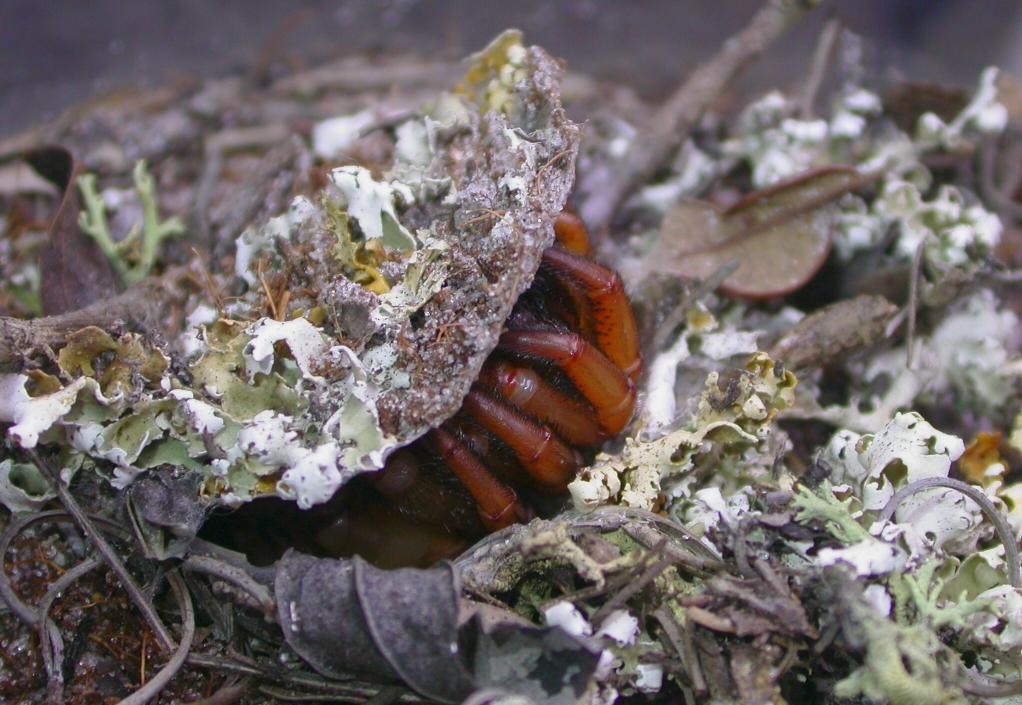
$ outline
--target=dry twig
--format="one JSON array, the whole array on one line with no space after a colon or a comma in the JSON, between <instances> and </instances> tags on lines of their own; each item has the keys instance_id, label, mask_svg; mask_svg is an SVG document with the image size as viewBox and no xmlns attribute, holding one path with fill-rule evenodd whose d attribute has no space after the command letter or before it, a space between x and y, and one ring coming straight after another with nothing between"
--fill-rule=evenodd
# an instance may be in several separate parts
<instances>
[{"instance_id":1,"label":"dry twig","mask_svg":"<svg viewBox=\"0 0 1022 705\"><path fill-rule=\"evenodd\" d=\"M589 195L580 206L580 214L591 229L598 231L607 227L618 208L630 194L669 161L676 149L683 143L698 120L738 72L801 20L818 5L820 0L768 0L744 29L727 40L709 62L697 68L653 116L648 129L633 141L620 164L598 191Z\"/></svg>"},{"instance_id":2,"label":"dry twig","mask_svg":"<svg viewBox=\"0 0 1022 705\"><path fill-rule=\"evenodd\" d=\"M166 575L181 608L182 635L173 655L166 665L147 682L131 695L120 701L117 705L142 705L157 696L183 666L187 660L195 634L195 615L190 595L179 574L172 572Z\"/></svg>"},{"instance_id":3,"label":"dry twig","mask_svg":"<svg viewBox=\"0 0 1022 705\"><path fill-rule=\"evenodd\" d=\"M21 360L33 351L51 349L63 345L66 335L87 326L96 326L107 330L123 325L145 329L155 328L154 323L170 301L186 294L174 284L186 270L182 268L174 268L157 277L150 277L116 296L92 304L84 308L57 315L27 320L0 316L0 368Z\"/></svg>"},{"instance_id":4,"label":"dry twig","mask_svg":"<svg viewBox=\"0 0 1022 705\"><path fill-rule=\"evenodd\" d=\"M829 19L820 33L813 51L809 69L798 98L798 115L803 119L808 119L813 115L815 102L828 68L841 31L841 22L836 19Z\"/></svg>"},{"instance_id":5,"label":"dry twig","mask_svg":"<svg viewBox=\"0 0 1022 705\"><path fill-rule=\"evenodd\" d=\"M56 471L33 450L29 450L28 454L43 475L53 486L63 504L78 526L100 554L107 565L115 575L156 636L162 648L168 652L174 649L174 640L151 604L115 552L74 498Z\"/></svg>"}]
</instances>

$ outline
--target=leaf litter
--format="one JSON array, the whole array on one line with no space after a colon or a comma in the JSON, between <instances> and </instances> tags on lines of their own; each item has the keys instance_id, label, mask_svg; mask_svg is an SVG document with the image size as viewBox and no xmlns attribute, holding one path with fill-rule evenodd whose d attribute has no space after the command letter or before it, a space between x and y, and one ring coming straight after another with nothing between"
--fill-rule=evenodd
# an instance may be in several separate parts
<instances>
[{"instance_id":1,"label":"leaf litter","mask_svg":"<svg viewBox=\"0 0 1022 705\"><path fill-rule=\"evenodd\" d=\"M736 114L698 121L713 99L683 86L675 103L676 156L623 169L620 154L643 154L641 114L583 91L574 108L593 117L584 137L560 107L560 67L509 31L473 58L457 89L446 64L405 91L360 93L326 70L259 90L216 81L167 101L94 106L72 130L63 122L41 128L36 139L66 147L14 154L60 189L0 195L4 209L0 498L5 507L1 694L14 702L176 699L271 702L307 697L349 702L594 703L635 702L975 702L1022 693L1018 540L1022 537L1020 374L1015 254L997 248L1019 228L1015 191L989 171L988 143L1019 143L1010 80L990 68L972 95L932 110L925 92L882 100L847 60L829 68L841 80L820 117L797 107L805 98L769 92ZM385 571L361 559L316 557L292 550L268 567L208 540L201 529L212 513L276 496L310 509L454 412L551 240L551 221L569 200L577 161L585 199L606 187L616 231L598 246L621 272L647 334L643 403L630 430L579 473L560 512L486 537L448 564ZM294 137L288 148L260 116L304 109L289 98L300 84L310 100L344 100L351 110ZM216 117L244 92L255 120L242 135ZM783 30L770 1L746 29L773 38ZM24 204L51 212L48 233L13 216ZM89 537L85 542L53 528L69 520ZM137 125L156 119L161 134L145 141ZM245 222L223 215L227 203L244 204ZM206 241L185 240L184 224L201 229Z\"/></svg>"}]
</instances>

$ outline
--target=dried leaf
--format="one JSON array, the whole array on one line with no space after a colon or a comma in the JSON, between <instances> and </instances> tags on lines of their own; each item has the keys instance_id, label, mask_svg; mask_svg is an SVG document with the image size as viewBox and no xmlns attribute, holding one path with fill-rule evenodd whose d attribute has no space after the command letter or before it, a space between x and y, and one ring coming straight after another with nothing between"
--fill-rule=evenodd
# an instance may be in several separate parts
<instances>
[{"instance_id":1,"label":"dried leaf","mask_svg":"<svg viewBox=\"0 0 1022 705\"><path fill-rule=\"evenodd\" d=\"M288 644L321 675L342 678L360 672L403 682L424 696L444 702L461 702L474 688L458 650L458 581L448 564L426 570L407 569L386 571L374 568L357 557L347 561L314 558L291 551L284 556L276 565L275 591L280 621Z\"/></svg>"},{"instance_id":2,"label":"dried leaf","mask_svg":"<svg viewBox=\"0 0 1022 705\"><path fill-rule=\"evenodd\" d=\"M893 119L898 127L908 134L914 134L919 118L926 113L933 113L946 122L951 121L969 102L969 93L960 88L925 82L906 82L893 87L883 98L884 112Z\"/></svg>"},{"instance_id":3,"label":"dried leaf","mask_svg":"<svg viewBox=\"0 0 1022 705\"><path fill-rule=\"evenodd\" d=\"M510 613L486 619L460 598L460 583L449 564L427 569L378 570L358 557L348 560L318 559L291 551L276 563L275 593L279 619L288 644L316 671L328 677L347 678L354 672L405 683L420 694L442 702L460 702L477 688L494 688L531 698L536 702L574 704L589 688L603 649L580 640L559 628L542 628L516 622ZM476 612L459 633L459 610Z\"/></svg>"},{"instance_id":4,"label":"dried leaf","mask_svg":"<svg viewBox=\"0 0 1022 705\"><path fill-rule=\"evenodd\" d=\"M959 462L959 472L965 480L971 483L982 484L986 472L991 465L1003 462L1000 453L1000 446L1003 435L999 432L979 432L974 440L966 449Z\"/></svg>"},{"instance_id":5,"label":"dried leaf","mask_svg":"<svg viewBox=\"0 0 1022 705\"><path fill-rule=\"evenodd\" d=\"M134 520L145 538L147 547L157 560L182 557L203 521L204 511L197 501L199 478L194 474L178 478L156 473L148 473L133 483L129 490L129 499Z\"/></svg>"},{"instance_id":6,"label":"dried leaf","mask_svg":"<svg viewBox=\"0 0 1022 705\"><path fill-rule=\"evenodd\" d=\"M36 172L55 185L63 195L49 230L49 242L40 255L41 283L41 296L44 314L53 315L81 308L112 295L117 289L115 275L109 263L92 240L79 227L80 199L75 180L79 166L70 151L61 147L46 147L27 152L23 158Z\"/></svg>"},{"instance_id":7,"label":"dried leaf","mask_svg":"<svg viewBox=\"0 0 1022 705\"><path fill-rule=\"evenodd\" d=\"M489 633L481 634L476 647L474 671L479 686L497 688L548 705L573 705L581 701L588 690L600 659L601 648L586 645L560 628L527 627L506 623L498 626Z\"/></svg>"},{"instance_id":8,"label":"dried leaf","mask_svg":"<svg viewBox=\"0 0 1022 705\"><path fill-rule=\"evenodd\" d=\"M730 261L738 261L739 267L720 287L725 294L747 298L765 298L787 294L805 284L822 267L831 247L835 200L860 184L862 179L855 170L843 167L826 167L809 171L791 179L750 194L725 211L708 202L687 200L677 203L665 216L658 245L647 263L652 270L696 278L706 278Z\"/></svg>"}]
</instances>

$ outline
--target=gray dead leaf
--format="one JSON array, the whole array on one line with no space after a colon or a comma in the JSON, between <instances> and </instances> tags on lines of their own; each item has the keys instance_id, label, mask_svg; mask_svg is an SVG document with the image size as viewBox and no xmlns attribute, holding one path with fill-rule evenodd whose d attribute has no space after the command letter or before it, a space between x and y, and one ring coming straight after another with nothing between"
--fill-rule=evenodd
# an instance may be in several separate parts
<instances>
[{"instance_id":1,"label":"gray dead leaf","mask_svg":"<svg viewBox=\"0 0 1022 705\"><path fill-rule=\"evenodd\" d=\"M886 328L897 312L898 308L882 296L861 295L856 297L836 302L818 310L802 319L793 329L783 335L775 344L769 354L773 359L782 361L789 369L800 370L838 362L847 356L869 348L881 339Z\"/></svg>"},{"instance_id":2,"label":"gray dead leaf","mask_svg":"<svg viewBox=\"0 0 1022 705\"><path fill-rule=\"evenodd\" d=\"M537 703L553 705L575 705L588 693L602 650L586 644L559 628L526 627L505 622L487 633L480 634L476 647L473 671L480 686L495 688L526 697Z\"/></svg>"},{"instance_id":3,"label":"gray dead leaf","mask_svg":"<svg viewBox=\"0 0 1022 705\"><path fill-rule=\"evenodd\" d=\"M349 560L319 559L291 551L276 563L275 592L279 619L287 642L314 670L328 677L347 678L356 673L404 683L422 695L446 703L460 702L481 688L527 697L536 703L575 704L590 688L601 650L557 628L542 628L508 618L485 620L477 613L459 629L459 610L465 608L456 576L449 563L429 569L380 570L357 558Z\"/></svg>"},{"instance_id":4,"label":"gray dead leaf","mask_svg":"<svg viewBox=\"0 0 1022 705\"><path fill-rule=\"evenodd\" d=\"M460 654L457 619L459 587L451 566L444 564L428 570L406 569L387 571L374 568L357 557L350 560L317 559L290 550L276 565L275 591L279 618L287 643L320 674L337 678L349 677L354 671L405 683L422 695L447 703L459 702L475 689Z\"/></svg>"},{"instance_id":5,"label":"gray dead leaf","mask_svg":"<svg viewBox=\"0 0 1022 705\"><path fill-rule=\"evenodd\" d=\"M205 514L197 499L199 495L199 477L193 474L178 478L167 477L158 473L147 473L130 486L128 496L130 509L150 552L158 560L182 557L202 524Z\"/></svg>"}]
</instances>

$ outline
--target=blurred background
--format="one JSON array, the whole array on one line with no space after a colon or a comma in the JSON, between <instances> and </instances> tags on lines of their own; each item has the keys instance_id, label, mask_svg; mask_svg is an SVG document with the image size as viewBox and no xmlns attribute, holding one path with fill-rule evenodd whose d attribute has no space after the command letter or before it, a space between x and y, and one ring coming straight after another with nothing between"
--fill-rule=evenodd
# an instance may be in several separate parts
<instances>
[{"instance_id":1,"label":"blurred background","mask_svg":"<svg viewBox=\"0 0 1022 705\"><path fill-rule=\"evenodd\" d=\"M525 31L526 39L565 59L573 70L599 78L627 82L648 100L663 96L690 68L709 56L726 36L740 28L761 4L758 0L293 0L0 0L0 135L10 134L86 98L119 88L252 70L270 76L351 54L401 52L437 58L458 58L483 46L496 32L514 25ZM870 57L882 80L926 80L972 88L980 69L992 63L1022 75L1022 1L1002 0L826 0L816 15L776 46L743 77L740 89L786 88L801 77L815 37L826 18L835 17L865 38Z\"/></svg>"}]
</instances>

